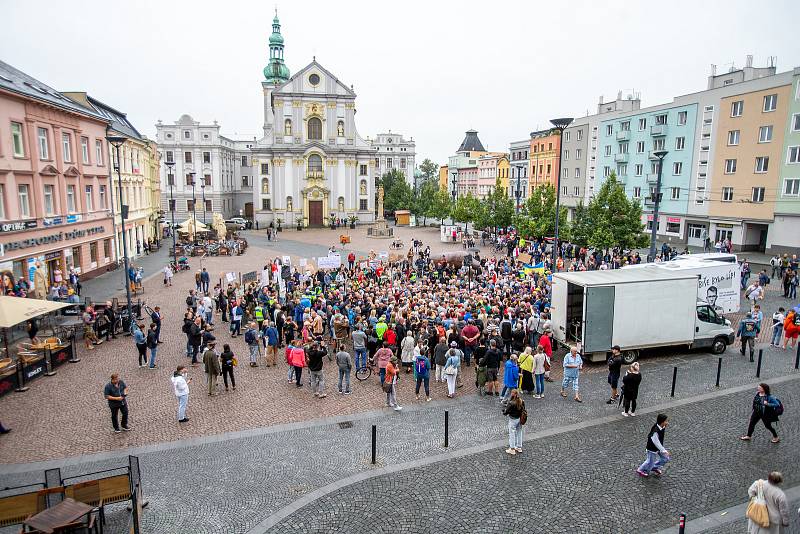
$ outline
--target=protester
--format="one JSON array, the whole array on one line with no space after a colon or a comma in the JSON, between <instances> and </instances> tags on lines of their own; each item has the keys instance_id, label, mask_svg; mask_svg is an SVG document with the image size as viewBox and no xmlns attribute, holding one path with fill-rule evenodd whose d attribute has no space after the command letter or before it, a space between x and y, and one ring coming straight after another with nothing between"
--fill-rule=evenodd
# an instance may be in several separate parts
<instances>
[{"instance_id":1,"label":"protester","mask_svg":"<svg viewBox=\"0 0 800 534\"><path fill-rule=\"evenodd\" d=\"M415 389L416 399L420 400L420 385L424 385L424 388L427 402L431 401L429 382L429 380L431 365L429 358L425 355L420 353L415 356L413 365L415 384Z\"/></svg>"},{"instance_id":2,"label":"protester","mask_svg":"<svg viewBox=\"0 0 800 534\"><path fill-rule=\"evenodd\" d=\"M316 338L312 346L306 352L306 362L310 375L311 387L314 397L325 398L328 396L324 392L325 380L324 382L323 359L327 354L327 350L320 345L321 338Z\"/></svg>"},{"instance_id":3,"label":"protester","mask_svg":"<svg viewBox=\"0 0 800 534\"><path fill-rule=\"evenodd\" d=\"M740 352L744 357L747 346L749 346L749 352L751 359L753 358L755 345L755 340L759 332L759 327L751 312L747 312L745 317L740 322L737 332L736 337L741 339L741 345Z\"/></svg>"},{"instance_id":4,"label":"protester","mask_svg":"<svg viewBox=\"0 0 800 534\"><path fill-rule=\"evenodd\" d=\"M353 364L352 356L346 351L343 348L336 353L336 359L338 370L338 392L345 395L351 395L350 380ZM344 382L344 390L343 387L343 380Z\"/></svg>"},{"instance_id":5,"label":"protester","mask_svg":"<svg viewBox=\"0 0 800 534\"><path fill-rule=\"evenodd\" d=\"M402 407L397 403L396 394L396 386L398 378L398 373L396 365L397 365L398 361L396 357L392 357L387 364L385 377L382 383L383 388L387 395L386 406L391 407L396 411L401 411Z\"/></svg>"},{"instance_id":6,"label":"protester","mask_svg":"<svg viewBox=\"0 0 800 534\"><path fill-rule=\"evenodd\" d=\"M217 384L218 378L221 373L219 359L214 349L216 343L212 341L207 344L203 357L204 370L206 374L208 390L208 396L216 396L217 392Z\"/></svg>"},{"instance_id":7,"label":"protester","mask_svg":"<svg viewBox=\"0 0 800 534\"><path fill-rule=\"evenodd\" d=\"M545 368L546 356L541 345L537 345L537 352L534 356L534 367L533 369L535 385L535 393L534 398L540 399L544 398L545 372Z\"/></svg>"},{"instance_id":8,"label":"protester","mask_svg":"<svg viewBox=\"0 0 800 534\"><path fill-rule=\"evenodd\" d=\"M120 433L123 431L130 431L131 429L128 424L128 408L127 404L128 388L124 381L120 380L119 375L115 373L110 376L110 382L104 387L104 396L108 403L111 413L111 417L113 428L115 433ZM121 427L120 429L119 415L121 412Z\"/></svg>"},{"instance_id":9,"label":"protester","mask_svg":"<svg viewBox=\"0 0 800 534\"><path fill-rule=\"evenodd\" d=\"M447 354L448 356L444 366L444 372L447 383L448 392L447 397L450 398L454 398L456 389L457 379L459 372L461 361L461 359L457 352L456 345L457 347L457 342L452 342L451 347Z\"/></svg>"},{"instance_id":10,"label":"protester","mask_svg":"<svg viewBox=\"0 0 800 534\"><path fill-rule=\"evenodd\" d=\"M501 396L500 403L505 405L511 397L512 392L518 388L519 380L519 367L517 363L518 358L516 354L511 354L504 366L504 385Z\"/></svg>"},{"instance_id":11,"label":"protester","mask_svg":"<svg viewBox=\"0 0 800 534\"><path fill-rule=\"evenodd\" d=\"M519 388L522 393L533 394L534 388L533 368L534 362L534 358L531 347L525 347L523 351L518 358L518 362L520 374Z\"/></svg>"},{"instance_id":12,"label":"protester","mask_svg":"<svg viewBox=\"0 0 800 534\"><path fill-rule=\"evenodd\" d=\"M231 350L230 345L226 343L227 344L223 344L223 351L220 356L221 371L226 392L229 389L228 380L229 378L233 391L236 391L236 386L234 374L234 368L239 363Z\"/></svg>"},{"instance_id":13,"label":"protester","mask_svg":"<svg viewBox=\"0 0 800 534\"><path fill-rule=\"evenodd\" d=\"M635 416L636 412L639 387L642 379L640 372L640 365L637 361L630 366L623 379L623 389L622 393L623 401L623 416Z\"/></svg>"},{"instance_id":14,"label":"protester","mask_svg":"<svg viewBox=\"0 0 800 534\"><path fill-rule=\"evenodd\" d=\"M524 402L516 389L514 389L511 394L503 412L508 418L509 447L506 449L506 453L513 455L523 452L522 444L523 442L523 427L521 419L525 408Z\"/></svg>"},{"instance_id":15,"label":"protester","mask_svg":"<svg viewBox=\"0 0 800 534\"><path fill-rule=\"evenodd\" d=\"M258 338L258 333L256 329L256 323L251 321L247 326L244 336L245 343L247 344L249 352L250 366L253 367L257 367L258 365L257 361L261 354L260 350L260 346Z\"/></svg>"},{"instance_id":16,"label":"protester","mask_svg":"<svg viewBox=\"0 0 800 534\"><path fill-rule=\"evenodd\" d=\"M138 352L138 366L141 368L147 364L147 346L146 337L142 330L145 324L141 323L131 322L131 330L133 339Z\"/></svg>"},{"instance_id":17,"label":"protester","mask_svg":"<svg viewBox=\"0 0 800 534\"><path fill-rule=\"evenodd\" d=\"M562 382L561 393L562 398L567 396L566 390L571 386L574 393L574 400L577 402L582 402L579 393L579 375L583 364L581 356L577 352L577 348L572 346L569 353L564 357L563 365L564 373Z\"/></svg>"},{"instance_id":18,"label":"protester","mask_svg":"<svg viewBox=\"0 0 800 534\"><path fill-rule=\"evenodd\" d=\"M178 407L177 418L179 423L185 423L189 421L189 419L186 415L186 410L188 405L189 389L188 384L191 384L191 379L186 379L187 371L185 366L179 365L171 378L175 394L178 401Z\"/></svg>"}]
</instances>

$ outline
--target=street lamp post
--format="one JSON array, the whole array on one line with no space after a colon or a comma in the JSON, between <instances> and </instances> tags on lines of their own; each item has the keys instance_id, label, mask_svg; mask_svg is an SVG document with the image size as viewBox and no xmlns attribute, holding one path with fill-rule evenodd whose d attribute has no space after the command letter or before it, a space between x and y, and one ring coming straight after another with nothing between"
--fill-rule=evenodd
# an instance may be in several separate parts
<instances>
[{"instance_id":1,"label":"street lamp post","mask_svg":"<svg viewBox=\"0 0 800 534\"><path fill-rule=\"evenodd\" d=\"M196 215L196 192L195 188L196 184L194 171L189 173L191 178L192 192L192 198L193 202L192 207L192 216L193 220L191 224L193 231L193 243L196 247L197 243L197 233L196 222L197 224Z\"/></svg>"},{"instance_id":2,"label":"street lamp post","mask_svg":"<svg viewBox=\"0 0 800 534\"><path fill-rule=\"evenodd\" d=\"M558 171L556 181L556 202L555 219L554 248L555 252L554 261L557 262L560 253L559 238L560 192L560 185L562 170L561 166L563 150L563 131L573 122L573 118L557 118L550 121L559 132L560 136L559 146Z\"/></svg>"},{"instance_id":3,"label":"street lamp post","mask_svg":"<svg viewBox=\"0 0 800 534\"><path fill-rule=\"evenodd\" d=\"M452 193L451 191L453 202L453 207L454 211L457 197L457 171L452 174L452 181L451 179L452 187ZM453 223L455 224L455 220L453 214L451 214L451 218Z\"/></svg>"},{"instance_id":4,"label":"street lamp post","mask_svg":"<svg viewBox=\"0 0 800 534\"><path fill-rule=\"evenodd\" d=\"M168 168L167 181L170 188L170 199L169 203L171 214L171 229L173 248L173 257L176 270L177 268L177 258L175 216L175 202L173 194L174 179L173 168L176 162L172 161L166 161L165 164Z\"/></svg>"},{"instance_id":5,"label":"street lamp post","mask_svg":"<svg viewBox=\"0 0 800 534\"><path fill-rule=\"evenodd\" d=\"M127 247L127 240L125 226L125 222L128 212L128 205L123 204L123 194L121 178L120 157L120 148L128 138L122 136L107 136L106 139L115 149L114 168L118 177L118 191L120 206L122 245L124 261L124 275L128 318L131 323L134 319L132 312L132 308L130 290L130 282L128 273L129 269L129 261Z\"/></svg>"},{"instance_id":6,"label":"street lamp post","mask_svg":"<svg viewBox=\"0 0 800 534\"><path fill-rule=\"evenodd\" d=\"M653 195L654 204L652 224L650 240L650 248L648 256L648 261L651 262L655 261L656 253L656 242L658 222L659 211L661 196L661 185L663 161L668 152L664 150L654 151L653 154L659 160L658 165L658 169L656 185Z\"/></svg>"}]
</instances>

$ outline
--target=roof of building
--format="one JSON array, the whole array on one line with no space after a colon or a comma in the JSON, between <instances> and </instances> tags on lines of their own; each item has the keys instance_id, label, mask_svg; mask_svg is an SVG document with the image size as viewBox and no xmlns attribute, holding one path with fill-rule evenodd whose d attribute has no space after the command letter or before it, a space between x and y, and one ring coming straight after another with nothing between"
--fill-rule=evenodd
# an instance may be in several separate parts
<instances>
[{"instance_id":1,"label":"roof of building","mask_svg":"<svg viewBox=\"0 0 800 534\"><path fill-rule=\"evenodd\" d=\"M112 130L127 137L143 140L146 138L128 121L126 114L115 109L83 92L65 92L64 95L81 105L89 108L111 122L110 126Z\"/></svg>"},{"instance_id":2,"label":"roof of building","mask_svg":"<svg viewBox=\"0 0 800 534\"><path fill-rule=\"evenodd\" d=\"M607 285L622 283L648 282L665 280L688 279L696 280L697 276L689 273L671 271L652 266L647 266L642 268L632 269L622 269L553 273L554 278L561 278L573 283L586 286Z\"/></svg>"},{"instance_id":3,"label":"roof of building","mask_svg":"<svg viewBox=\"0 0 800 534\"><path fill-rule=\"evenodd\" d=\"M0 88L36 100L42 101L57 107L92 117L101 120L108 120L96 112L81 105L67 97L51 87L0 60Z\"/></svg>"},{"instance_id":4,"label":"roof of building","mask_svg":"<svg viewBox=\"0 0 800 534\"><path fill-rule=\"evenodd\" d=\"M547 129L536 131L531 132L530 135L531 138L537 138L549 136L553 133L554 128L551 128Z\"/></svg>"},{"instance_id":5,"label":"roof of building","mask_svg":"<svg viewBox=\"0 0 800 534\"><path fill-rule=\"evenodd\" d=\"M478 132L474 130L468 130L465 137L457 151L457 152L474 151L485 152L486 150L478 137Z\"/></svg>"}]
</instances>

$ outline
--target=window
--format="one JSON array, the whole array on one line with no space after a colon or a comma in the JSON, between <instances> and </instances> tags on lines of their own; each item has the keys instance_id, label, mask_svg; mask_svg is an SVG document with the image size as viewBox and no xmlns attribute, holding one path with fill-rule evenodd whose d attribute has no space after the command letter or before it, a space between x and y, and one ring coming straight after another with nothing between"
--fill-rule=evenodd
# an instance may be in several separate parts
<instances>
[{"instance_id":1,"label":"window","mask_svg":"<svg viewBox=\"0 0 800 534\"><path fill-rule=\"evenodd\" d=\"M689 224L687 226L687 237L690 238L699 239L702 237L702 233L705 228L703 225Z\"/></svg>"},{"instance_id":2,"label":"window","mask_svg":"<svg viewBox=\"0 0 800 534\"><path fill-rule=\"evenodd\" d=\"M628 120L629 121L624 121L620 123L620 130L623 131L630 131L630 121Z\"/></svg>"},{"instance_id":3,"label":"window","mask_svg":"<svg viewBox=\"0 0 800 534\"><path fill-rule=\"evenodd\" d=\"M565 160L569 160L569 150L564 150L563 153L563 159Z\"/></svg>"},{"instance_id":4,"label":"window","mask_svg":"<svg viewBox=\"0 0 800 534\"><path fill-rule=\"evenodd\" d=\"M738 117L742 115L743 111L743 101L736 101L731 103L731 117Z\"/></svg>"},{"instance_id":5,"label":"window","mask_svg":"<svg viewBox=\"0 0 800 534\"><path fill-rule=\"evenodd\" d=\"M67 193L67 211L70 213L74 213L76 210L76 190L75 185L67 185L66 189Z\"/></svg>"},{"instance_id":6,"label":"window","mask_svg":"<svg viewBox=\"0 0 800 534\"><path fill-rule=\"evenodd\" d=\"M637 186L633 188L633 198L636 199L642 198L641 197L641 187Z\"/></svg>"},{"instance_id":7,"label":"window","mask_svg":"<svg viewBox=\"0 0 800 534\"><path fill-rule=\"evenodd\" d=\"M640 154L644 153L645 151L645 142L643 141L638 141L637 144L637 153Z\"/></svg>"},{"instance_id":8,"label":"window","mask_svg":"<svg viewBox=\"0 0 800 534\"><path fill-rule=\"evenodd\" d=\"M368 168L367 164L360 164L359 167L359 175L362 176L366 176L368 172L367 168Z\"/></svg>"},{"instance_id":9,"label":"window","mask_svg":"<svg viewBox=\"0 0 800 534\"><path fill-rule=\"evenodd\" d=\"M772 124L767 126L761 126L759 129L759 143L766 143L771 141L773 136L773 128Z\"/></svg>"},{"instance_id":10,"label":"window","mask_svg":"<svg viewBox=\"0 0 800 534\"><path fill-rule=\"evenodd\" d=\"M564 140L565 142L569 142L570 140L570 136L571 132L567 131L568 132L564 132Z\"/></svg>"},{"instance_id":11,"label":"window","mask_svg":"<svg viewBox=\"0 0 800 534\"><path fill-rule=\"evenodd\" d=\"M206 199L205 202L205 211L212 212L213 210L212 200L210 199Z\"/></svg>"},{"instance_id":12,"label":"window","mask_svg":"<svg viewBox=\"0 0 800 534\"><path fill-rule=\"evenodd\" d=\"M247 161L247 156L241 156L241 165L242 167L246 167L248 166Z\"/></svg>"},{"instance_id":13,"label":"window","mask_svg":"<svg viewBox=\"0 0 800 534\"><path fill-rule=\"evenodd\" d=\"M678 111L678 116L677 123L679 126L686 125L687 121L688 113L685 111L680 111L679 113Z\"/></svg>"},{"instance_id":14,"label":"window","mask_svg":"<svg viewBox=\"0 0 800 534\"><path fill-rule=\"evenodd\" d=\"M787 164L795 164L800 163L800 146L789 146L787 153Z\"/></svg>"},{"instance_id":15,"label":"window","mask_svg":"<svg viewBox=\"0 0 800 534\"><path fill-rule=\"evenodd\" d=\"M44 207L45 215L52 215L55 213L54 206L54 185L44 185L43 191Z\"/></svg>"},{"instance_id":16,"label":"window","mask_svg":"<svg viewBox=\"0 0 800 534\"><path fill-rule=\"evenodd\" d=\"M620 154L628 154L628 151L629 145L626 141L625 143L619 143L618 149Z\"/></svg>"},{"instance_id":17,"label":"window","mask_svg":"<svg viewBox=\"0 0 800 534\"><path fill-rule=\"evenodd\" d=\"M579 186L575 186L574 189L574 196L580 196L580 190Z\"/></svg>"},{"instance_id":18,"label":"window","mask_svg":"<svg viewBox=\"0 0 800 534\"><path fill-rule=\"evenodd\" d=\"M387 158L386 162L387 164L387 169L392 169L393 167L393 159L391 158Z\"/></svg>"},{"instance_id":19,"label":"window","mask_svg":"<svg viewBox=\"0 0 800 534\"><path fill-rule=\"evenodd\" d=\"M566 179L567 178L569 177L568 170L567 168L563 168L562 171L562 177Z\"/></svg>"},{"instance_id":20,"label":"window","mask_svg":"<svg viewBox=\"0 0 800 534\"><path fill-rule=\"evenodd\" d=\"M316 117L313 117L308 120L307 126L308 130L308 134L307 136L309 140L322 140L322 124L320 119Z\"/></svg>"},{"instance_id":21,"label":"window","mask_svg":"<svg viewBox=\"0 0 800 534\"><path fill-rule=\"evenodd\" d=\"M106 186L104 185L100 185L99 188L99 208L104 211L107 207L106 198Z\"/></svg>"},{"instance_id":22,"label":"window","mask_svg":"<svg viewBox=\"0 0 800 534\"><path fill-rule=\"evenodd\" d=\"M406 167L406 158L401 158L400 161L400 167L401 169L405 169Z\"/></svg>"},{"instance_id":23,"label":"window","mask_svg":"<svg viewBox=\"0 0 800 534\"><path fill-rule=\"evenodd\" d=\"M627 176L627 165L618 165L617 168L617 175L620 176Z\"/></svg>"},{"instance_id":24,"label":"window","mask_svg":"<svg viewBox=\"0 0 800 534\"><path fill-rule=\"evenodd\" d=\"M788 178L784 180L784 185L783 196L800 196L800 178Z\"/></svg>"},{"instance_id":25,"label":"window","mask_svg":"<svg viewBox=\"0 0 800 534\"><path fill-rule=\"evenodd\" d=\"M0 184L0 219L4 219L6 218L5 209L5 198L4 193L5 195L4 187L6 187L2 184Z\"/></svg>"},{"instance_id":26,"label":"window","mask_svg":"<svg viewBox=\"0 0 800 534\"><path fill-rule=\"evenodd\" d=\"M64 162L72 162L71 151L71 136L67 133L62 133L62 153Z\"/></svg>"},{"instance_id":27,"label":"window","mask_svg":"<svg viewBox=\"0 0 800 534\"><path fill-rule=\"evenodd\" d=\"M269 164L267 163L261 163L260 168L261 166L261 174L265 175L268 174L269 174Z\"/></svg>"},{"instance_id":28,"label":"window","mask_svg":"<svg viewBox=\"0 0 800 534\"><path fill-rule=\"evenodd\" d=\"M755 173L764 173L768 172L769 158L768 156L762 156L756 157L755 166Z\"/></svg>"},{"instance_id":29,"label":"window","mask_svg":"<svg viewBox=\"0 0 800 534\"><path fill-rule=\"evenodd\" d=\"M772 94L764 96L763 103L763 112L768 112L775 111L777 104L777 94Z\"/></svg>"},{"instance_id":30,"label":"window","mask_svg":"<svg viewBox=\"0 0 800 534\"><path fill-rule=\"evenodd\" d=\"M184 162L187 163L192 163L192 153L188 151L187 151L185 152L184 153Z\"/></svg>"},{"instance_id":31,"label":"window","mask_svg":"<svg viewBox=\"0 0 800 534\"><path fill-rule=\"evenodd\" d=\"M577 159L581 159L582 155L582 149L576 149L575 154L575 158Z\"/></svg>"},{"instance_id":32,"label":"window","mask_svg":"<svg viewBox=\"0 0 800 534\"><path fill-rule=\"evenodd\" d=\"M187 201L187 211L194 211L194 201L190 199L188 200Z\"/></svg>"},{"instance_id":33,"label":"window","mask_svg":"<svg viewBox=\"0 0 800 534\"><path fill-rule=\"evenodd\" d=\"M262 200L262 210L271 210L271 199L267 198L263 199Z\"/></svg>"},{"instance_id":34,"label":"window","mask_svg":"<svg viewBox=\"0 0 800 534\"><path fill-rule=\"evenodd\" d=\"M190 139L191 135L190 131L183 131L183 135L184 139Z\"/></svg>"},{"instance_id":35,"label":"window","mask_svg":"<svg viewBox=\"0 0 800 534\"><path fill-rule=\"evenodd\" d=\"M734 193L734 188L732 187L723 187L722 190L722 201L725 202L729 202L733 201Z\"/></svg>"},{"instance_id":36,"label":"window","mask_svg":"<svg viewBox=\"0 0 800 534\"><path fill-rule=\"evenodd\" d=\"M679 234L680 232L680 222L670 222L669 218L667 219L666 228L666 233Z\"/></svg>"},{"instance_id":37,"label":"window","mask_svg":"<svg viewBox=\"0 0 800 534\"><path fill-rule=\"evenodd\" d=\"M577 141L581 141L583 136L583 131L581 130L577 130L577 135L576 137ZM526 156L527 158L527 155Z\"/></svg>"},{"instance_id":38,"label":"window","mask_svg":"<svg viewBox=\"0 0 800 534\"><path fill-rule=\"evenodd\" d=\"M703 204L705 199L705 187L703 186L697 186L696 189L695 196L695 200L696 204Z\"/></svg>"},{"instance_id":39,"label":"window","mask_svg":"<svg viewBox=\"0 0 800 534\"><path fill-rule=\"evenodd\" d=\"M82 163L86 164L90 164L89 157L89 142L87 137L81 137L81 145Z\"/></svg>"},{"instance_id":40,"label":"window","mask_svg":"<svg viewBox=\"0 0 800 534\"><path fill-rule=\"evenodd\" d=\"M89 185L85 187L86 210L86 212L93 211L93 186Z\"/></svg>"},{"instance_id":41,"label":"window","mask_svg":"<svg viewBox=\"0 0 800 534\"><path fill-rule=\"evenodd\" d=\"M673 165L673 175L680 175L682 172L682 162L674 162Z\"/></svg>"},{"instance_id":42,"label":"window","mask_svg":"<svg viewBox=\"0 0 800 534\"><path fill-rule=\"evenodd\" d=\"M638 129L639 131L643 131L646 130L646 122L647 124L646 118L640 118L638 121Z\"/></svg>"},{"instance_id":43,"label":"window","mask_svg":"<svg viewBox=\"0 0 800 534\"><path fill-rule=\"evenodd\" d=\"M359 200L359 210L362 211L367 211L368 209L368 200L363 198Z\"/></svg>"},{"instance_id":44,"label":"window","mask_svg":"<svg viewBox=\"0 0 800 534\"><path fill-rule=\"evenodd\" d=\"M22 130L22 123L12 122L11 127L12 143L13 153L15 157L25 157L24 144Z\"/></svg>"},{"instance_id":45,"label":"window","mask_svg":"<svg viewBox=\"0 0 800 534\"><path fill-rule=\"evenodd\" d=\"M764 200L765 187L752 187L752 194L751 198L752 202L757 203L762 203Z\"/></svg>"},{"instance_id":46,"label":"window","mask_svg":"<svg viewBox=\"0 0 800 534\"><path fill-rule=\"evenodd\" d=\"M185 185L189 185L189 186L193 185L194 182L194 178L192 173L187 173L185 176Z\"/></svg>"},{"instance_id":47,"label":"window","mask_svg":"<svg viewBox=\"0 0 800 534\"><path fill-rule=\"evenodd\" d=\"M90 244L90 262L94 265L96 265L98 261L98 246L96 241L91 243Z\"/></svg>"},{"instance_id":48,"label":"window","mask_svg":"<svg viewBox=\"0 0 800 534\"><path fill-rule=\"evenodd\" d=\"M174 155L173 151L166 151L166 162L169 163L174 163Z\"/></svg>"},{"instance_id":49,"label":"window","mask_svg":"<svg viewBox=\"0 0 800 534\"><path fill-rule=\"evenodd\" d=\"M581 173L580 168L576 168L575 171L575 178L579 178L581 177Z\"/></svg>"},{"instance_id":50,"label":"window","mask_svg":"<svg viewBox=\"0 0 800 534\"><path fill-rule=\"evenodd\" d=\"M322 162L322 158L317 154L311 154L308 158L307 163L309 172L323 172Z\"/></svg>"},{"instance_id":51,"label":"window","mask_svg":"<svg viewBox=\"0 0 800 534\"><path fill-rule=\"evenodd\" d=\"M609 177L611 173L611 171L610 167L606 166L604 168L604 177Z\"/></svg>"},{"instance_id":52,"label":"window","mask_svg":"<svg viewBox=\"0 0 800 534\"><path fill-rule=\"evenodd\" d=\"M207 164L211 163L211 153L207 151L204 151L203 154L203 163L207 163Z\"/></svg>"},{"instance_id":53,"label":"window","mask_svg":"<svg viewBox=\"0 0 800 534\"><path fill-rule=\"evenodd\" d=\"M655 116L655 124L658 125L666 125L667 123L667 114L660 114Z\"/></svg>"},{"instance_id":54,"label":"window","mask_svg":"<svg viewBox=\"0 0 800 534\"><path fill-rule=\"evenodd\" d=\"M606 125L606 135L609 136L613 135L613 125Z\"/></svg>"},{"instance_id":55,"label":"window","mask_svg":"<svg viewBox=\"0 0 800 534\"><path fill-rule=\"evenodd\" d=\"M606 145L605 148L605 156L611 156L612 154L612 149L611 145Z\"/></svg>"},{"instance_id":56,"label":"window","mask_svg":"<svg viewBox=\"0 0 800 534\"><path fill-rule=\"evenodd\" d=\"M791 128L793 132L797 132L800 131L800 113L797 113L792 116L791 124ZM797 86L800 87L800 84Z\"/></svg>"},{"instance_id":57,"label":"window","mask_svg":"<svg viewBox=\"0 0 800 534\"><path fill-rule=\"evenodd\" d=\"M672 200L676 200L680 199L680 187L672 187L671 190L671 198Z\"/></svg>"},{"instance_id":58,"label":"window","mask_svg":"<svg viewBox=\"0 0 800 534\"><path fill-rule=\"evenodd\" d=\"M685 147L685 137L676 137L675 144L675 150L683 150Z\"/></svg>"},{"instance_id":59,"label":"window","mask_svg":"<svg viewBox=\"0 0 800 534\"><path fill-rule=\"evenodd\" d=\"M732 130L728 132L728 143L727 141L728 146L735 146L739 145L740 135L740 131L738 130Z\"/></svg>"},{"instance_id":60,"label":"window","mask_svg":"<svg viewBox=\"0 0 800 534\"><path fill-rule=\"evenodd\" d=\"M39 127L37 130L37 134L39 146L40 159L45 160L49 160L49 147L48 142L47 131L45 128Z\"/></svg>"},{"instance_id":61,"label":"window","mask_svg":"<svg viewBox=\"0 0 800 534\"><path fill-rule=\"evenodd\" d=\"M18 192L19 208L21 217L30 217L30 206L29 187L26 183L18 186Z\"/></svg>"},{"instance_id":62,"label":"window","mask_svg":"<svg viewBox=\"0 0 800 534\"><path fill-rule=\"evenodd\" d=\"M725 174L733 174L736 172L737 160L735 159L726 159L725 162Z\"/></svg>"},{"instance_id":63,"label":"window","mask_svg":"<svg viewBox=\"0 0 800 534\"><path fill-rule=\"evenodd\" d=\"M104 257L106 258L110 258L111 256L111 241L110 239L106 239L104 240L103 241L103 247Z\"/></svg>"},{"instance_id":64,"label":"window","mask_svg":"<svg viewBox=\"0 0 800 534\"><path fill-rule=\"evenodd\" d=\"M562 186L562 194L563 196L567 196L568 194L568 186Z\"/></svg>"},{"instance_id":65,"label":"window","mask_svg":"<svg viewBox=\"0 0 800 534\"><path fill-rule=\"evenodd\" d=\"M635 176L642 176L643 172L643 164L636 164L635 167Z\"/></svg>"}]
</instances>

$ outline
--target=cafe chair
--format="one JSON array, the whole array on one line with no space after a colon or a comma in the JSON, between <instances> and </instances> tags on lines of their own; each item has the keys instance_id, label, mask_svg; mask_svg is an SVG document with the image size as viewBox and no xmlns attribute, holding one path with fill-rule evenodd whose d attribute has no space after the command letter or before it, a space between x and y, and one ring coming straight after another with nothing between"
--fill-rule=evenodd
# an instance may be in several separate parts
<instances>
[{"instance_id":1,"label":"cafe chair","mask_svg":"<svg viewBox=\"0 0 800 534\"><path fill-rule=\"evenodd\" d=\"M56 337L50 337L46 339L45 339L44 343L50 345L58 345L58 346L62 345L62 342L60 338Z\"/></svg>"}]
</instances>

